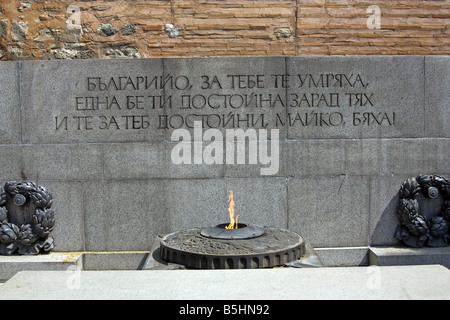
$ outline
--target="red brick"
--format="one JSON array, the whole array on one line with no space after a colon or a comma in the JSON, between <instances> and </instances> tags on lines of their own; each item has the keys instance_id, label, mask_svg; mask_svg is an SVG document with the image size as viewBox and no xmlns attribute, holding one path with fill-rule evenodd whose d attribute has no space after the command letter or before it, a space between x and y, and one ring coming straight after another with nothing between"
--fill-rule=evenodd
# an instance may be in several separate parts
<instances>
[{"instance_id":1,"label":"red brick","mask_svg":"<svg viewBox=\"0 0 450 320\"><path fill-rule=\"evenodd\" d=\"M74 1L82 10L82 23L85 31L81 41L84 47L100 54L113 45L129 45L139 49L143 57L164 56L262 55L296 55L399 54L450 54L450 5L448 0L260 0L141 0L137 1L117 0L98 0L94 1ZM24 55L36 60L48 55L52 47L59 46L57 40L43 44L34 41L40 31L46 27L53 30L60 30L66 26L68 0L34 1L30 9L19 13L20 0L4 0L1 5L4 11L0 18L8 24L20 15L29 27L27 39L19 44L24 48ZM368 30L366 23L368 16L366 9L375 4L381 8L381 30ZM112 23L118 32L112 37L100 37L96 31L100 23ZM163 29L168 22L182 29L178 38L169 39ZM0 38L0 47L5 53L9 46L18 46L12 39L9 31L6 37ZM273 30L282 27L291 29L291 37L277 39ZM136 24L136 34L125 36L118 31L126 24Z\"/></svg>"}]
</instances>

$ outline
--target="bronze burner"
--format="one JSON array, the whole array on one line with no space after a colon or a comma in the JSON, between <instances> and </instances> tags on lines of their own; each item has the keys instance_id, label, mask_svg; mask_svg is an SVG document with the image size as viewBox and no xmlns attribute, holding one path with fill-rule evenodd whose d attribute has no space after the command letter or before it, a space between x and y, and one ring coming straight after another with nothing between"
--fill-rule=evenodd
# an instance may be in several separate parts
<instances>
[{"instance_id":1,"label":"bronze burner","mask_svg":"<svg viewBox=\"0 0 450 320\"><path fill-rule=\"evenodd\" d=\"M301 236L288 230L267 227L251 226L239 224L237 229L225 229L225 224L210 228L197 228L175 232L167 235L161 240L160 247L161 258L169 262L180 264L189 268L204 269L243 269L266 268L280 266L300 258L305 254L305 242Z\"/></svg>"},{"instance_id":2,"label":"bronze burner","mask_svg":"<svg viewBox=\"0 0 450 320\"><path fill-rule=\"evenodd\" d=\"M248 239L258 237L264 234L264 228L257 226L249 226L245 224L238 224L238 229L228 229L224 228L229 224L221 224L214 227L201 230L200 234L205 237L219 239Z\"/></svg>"}]
</instances>

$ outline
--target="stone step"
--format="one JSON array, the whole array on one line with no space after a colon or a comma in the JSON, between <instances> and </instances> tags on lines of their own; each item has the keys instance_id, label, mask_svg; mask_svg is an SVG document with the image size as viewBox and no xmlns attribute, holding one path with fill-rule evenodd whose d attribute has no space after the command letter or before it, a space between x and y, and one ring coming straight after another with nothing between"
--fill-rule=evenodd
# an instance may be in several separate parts
<instances>
[{"instance_id":1,"label":"stone step","mask_svg":"<svg viewBox=\"0 0 450 320\"><path fill-rule=\"evenodd\" d=\"M0 282L4 282L12 277L17 273L21 271L64 271L87 270L135 270L142 269L142 265L145 261L149 251L126 251L124 252L52 252L48 254L36 255L22 255L0 256Z\"/></svg>"},{"instance_id":2,"label":"stone step","mask_svg":"<svg viewBox=\"0 0 450 320\"><path fill-rule=\"evenodd\" d=\"M82 270L86 271L113 270L154 270L158 269L164 270L184 268L184 266L168 263L159 258L159 242L155 241L154 245L150 251L97 252L52 252L48 254L33 256L22 256L18 255L6 256L0 256L0 283L6 281L21 271L65 271ZM308 246L307 255L296 261L290 266L303 267L342 267L375 265L380 266L413 265L423 265L438 264L450 268L450 247L438 248L377 247L326 248L314 248ZM348 265L348 261L353 262Z\"/></svg>"},{"instance_id":3,"label":"stone step","mask_svg":"<svg viewBox=\"0 0 450 320\"><path fill-rule=\"evenodd\" d=\"M450 270L439 265L419 266L386 266L319 268L290 268L227 270L173 270L107 271L28 271L20 272L0 287L0 299L56 299L60 300L65 299L103 299L126 300L130 299L191 300L223 300L233 298L232 302L242 300L251 300L346 299L450 299Z\"/></svg>"},{"instance_id":4,"label":"stone step","mask_svg":"<svg viewBox=\"0 0 450 320\"><path fill-rule=\"evenodd\" d=\"M419 248L399 247L371 247L369 251L369 260L371 265L385 266L404 265L419 265L440 264L450 269L450 247L438 247L434 248L428 247Z\"/></svg>"},{"instance_id":5,"label":"stone step","mask_svg":"<svg viewBox=\"0 0 450 320\"><path fill-rule=\"evenodd\" d=\"M38 255L30 255L28 256L22 255L0 256L0 282L4 282L12 277L17 273L21 271L54 271L77 270L82 269L82 252L52 252L48 254Z\"/></svg>"}]
</instances>

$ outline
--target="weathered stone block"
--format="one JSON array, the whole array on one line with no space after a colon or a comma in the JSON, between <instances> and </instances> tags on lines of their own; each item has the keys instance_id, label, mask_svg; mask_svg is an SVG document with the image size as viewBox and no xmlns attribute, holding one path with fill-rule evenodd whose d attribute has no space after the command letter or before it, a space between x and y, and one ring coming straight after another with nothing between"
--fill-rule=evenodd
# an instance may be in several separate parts
<instances>
[{"instance_id":1,"label":"weathered stone block","mask_svg":"<svg viewBox=\"0 0 450 320\"><path fill-rule=\"evenodd\" d=\"M448 160L448 153L442 152L441 147L449 143L444 139L362 139L360 140L352 140L346 141L346 159L347 173L357 175L386 175L397 174L395 175L409 174L413 176L424 173L441 172L445 172L441 162Z\"/></svg>"},{"instance_id":2,"label":"weathered stone block","mask_svg":"<svg viewBox=\"0 0 450 320\"><path fill-rule=\"evenodd\" d=\"M0 20L0 38L6 38L7 32L7 28L8 26L6 22L2 20Z\"/></svg>"},{"instance_id":3,"label":"weathered stone block","mask_svg":"<svg viewBox=\"0 0 450 320\"><path fill-rule=\"evenodd\" d=\"M129 143L127 144L106 144L103 146L104 154L104 177L107 179L145 179L163 177L165 176L166 161L165 146L164 144L151 144Z\"/></svg>"},{"instance_id":4,"label":"weathered stone block","mask_svg":"<svg viewBox=\"0 0 450 320\"><path fill-rule=\"evenodd\" d=\"M250 224L275 227L276 228L287 228L288 224L288 204L287 183L285 177L260 177L258 178L231 178L225 179L226 190L233 190L234 198L236 205L235 210L235 214L240 214L239 222ZM226 222L228 222L228 216L226 212ZM226 208L229 208L227 203Z\"/></svg>"},{"instance_id":5,"label":"weathered stone block","mask_svg":"<svg viewBox=\"0 0 450 320\"><path fill-rule=\"evenodd\" d=\"M195 153L197 152L191 143L182 143L191 153L190 162L186 163L178 163L176 159L179 155L177 151L180 146L180 143L171 142L164 144L165 149L164 152L164 171L157 173L161 176L167 178L180 179L200 179L205 178L212 179L221 178L224 176L225 166L225 161L217 163L215 162L210 163L205 161L204 157L199 156L197 161L201 160L201 164L196 164L196 157ZM210 143L206 142L201 146L202 155L206 154L206 149Z\"/></svg>"},{"instance_id":6,"label":"weathered stone block","mask_svg":"<svg viewBox=\"0 0 450 320\"><path fill-rule=\"evenodd\" d=\"M435 139L436 146L434 150L436 157L436 172L442 173L448 177L450 176L450 170L449 166L450 160L450 153L448 152L450 149L450 139L446 138L448 139Z\"/></svg>"},{"instance_id":7,"label":"weathered stone block","mask_svg":"<svg viewBox=\"0 0 450 320\"><path fill-rule=\"evenodd\" d=\"M337 265L367 263L367 256L362 249L370 245L395 245L397 191L404 179L420 174L450 174L446 83L447 57L374 57L263 57L118 60L57 61L0 63L0 136L0 165L2 180L38 180L51 190L55 198L56 224L54 232L56 251L113 250L148 250L157 235L199 226L211 226L228 221L228 190L234 190L237 213L241 222L285 228L298 232L316 248L339 247L359 247L353 250L323 253ZM227 129L244 134L251 128L257 136L247 136L243 150L246 160L243 164L225 162L208 164L204 156L214 139L226 153ZM250 164L248 158L257 154L249 143L261 140L262 130L267 130L269 152L271 143L279 144L279 170L272 176L261 176L262 163ZM183 143L190 150L190 163L177 164L172 153L181 143L171 137L177 128L188 137ZM201 132L196 134L193 121L202 122ZM209 129L218 134L212 138L205 133ZM195 151L202 150L202 157L195 159ZM280 130L274 139L270 130Z\"/></svg>"},{"instance_id":8,"label":"weathered stone block","mask_svg":"<svg viewBox=\"0 0 450 320\"><path fill-rule=\"evenodd\" d=\"M12 62L2 62L0 65L0 88L1 92L0 107L0 129L1 143L5 144L20 143L20 109L19 86L18 78L19 74L19 67L18 63Z\"/></svg>"},{"instance_id":9,"label":"weathered stone block","mask_svg":"<svg viewBox=\"0 0 450 320\"><path fill-rule=\"evenodd\" d=\"M228 208L227 202L228 192L225 187L222 179L183 179L179 180L167 180L165 183L165 205L167 209L165 219L166 219L169 233L185 229L189 229L195 226L202 226L207 227L212 226L229 221L227 208Z\"/></svg>"},{"instance_id":10,"label":"weathered stone block","mask_svg":"<svg viewBox=\"0 0 450 320\"><path fill-rule=\"evenodd\" d=\"M24 256L17 255L9 256L0 256L0 282L6 281L13 277L16 273L24 271L62 271L68 274L82 269L82 253L64 253L52 252L46 255Z\"/></svg>"},{"instance_id":11,"label":"weathered stone block","mask_svg":"<svg viewBox=\"0 0 450 320\"><path fill-rule=\"evenodd\" d=\"M108 37L113 36L116 32L116 31L113 25L109 24L101 24L97 30L97 33L102 36Z\"/></svg>"},{"instance_id":12,"label":"weathered stone block","mask_svg":"<svg viewBox=\"0 0 450 320\"><path fill-rule=\"evenodd\" d=\"M425 57L425 119L425 135L429 137L450 137L450 117L449 108L450 94L448 84L450 81L450 58L447 56L440 56L438 57Z\"/></svg>"},{"instance_id":13,"label":"weathered stone block","mask_svg":"<svg viewBox=\"0 0 450 320\"><path fill-rule=\"evenodd\" d=\"M172 160L172 154L178 143L173 143L169 142L164 144L156 143L140 143L118 144L107 144L103 146L104 154L104 177L108 179L139 179L170 178L181 179L192 178L196 179L201 178L219 178L223 177L224 165L220 164L194 164L193 153L190 164L175 164ZM192 144L186 144L186 148L191 148Z\"/></svg>"},{"instance_id":14,"label":"weathered stone block","mask_svg":"<svg viewBox=\"0 0 450 320\"><path fill-rule=\"evenodd\" d=\"M95 61L91 60L66 62L53 61L45 62L24 62L22 66L22 93L23 141L27 143L76 143L126 142L131 141L135 142L160 141L164 140L164 130L158 130L158 115L160 111L153 108L152 97L164 95L159 86L162 75L162 60L154 59L132 61L122 61L112 64L108 61Z\"/></svg>"},{"instance_id":15,"label":"weathered stone block","mask_svg":"<svg viewBox=\"0 0 450 320\"><path fill-rule=\"evenodd\" d=\"M230 222L227 202L229 190L233 190L235 205L235 214L240 215L238 222L242 223L285 228L287 224L286 207L286 191L285 178L256 178L240 179L230 178L226 179L182 180L170 180L166 182L166 195L167 217L171 232L196 226L209 227Z\"/></svg>"},{"instance_id":16,"label":"weathered stone block","mask_svg":"<svg viewBox=\"0 0 450 320\"><path fill-rule=\"evenodd\" d=\"M13 20L11 24L11 36L13 41L23 41L27 39L28 27L28 23L23 21L19 21Z\"/></svg>"},{"instance_id":17,"label":"weathered stone block","mask_svg":"<svg viewBox=\"0 0 450 320\"><path fill-rule=\"evenodd\" d=\"M289 78L287 118L286 123L289 127L289 138L374 138L419 137L423 136L424 99L422 90L424 83L423 75L424 69L423 57L381 57L359 56L357 57L288 57L286 62Z\"/></svg>"},{"instance_id":18,"label":"weathered stone block","mask_svg":"<svg viewBox=\"0 0 450 320\"><path fill-rule=\"evenodd\" d=\"M391 247L370 247L370 262L372 265L383 266L415 265L442 265L450 269L450 247L438 248L425 248Z\"/></svg>"},{"instance_id":19,"label":"weathered stone block","mask_svg":"<svg viewBox=\"0 0 450 320\"><path fill-rule=\"evenodd\" d=\"M67 27L63 28L60 32L59 37L59 41L65 43L77 43L79 42L81 38L83 33L81 25L68 25Z\"/></svg>"},{"instance_id":20,"label":"weathered stone block","mask_svg":"<svg viewBox=\"0 0 450 320\"><path fill-rule=\"evenodd\" d=\"M364 266L369 265L369 253L368 255L369 247L334 247L332 248L319 248L315 249L315 251L319 257L321 262L327 267L359 266Z\"/></svg>"},{"instance_id":21,"label":"weathered stone block","mask_svg":"<svg viewBox=\"0 0 450 320\"><path fill-rule=\"evenodd\" d=\"M246 139L245 142L239 141L234 141L234 149L235 151L234 158L231 162L226 157L225 168L225 177L231 177L242 178L267 176L276 177L285 176L287 172L290 144L285 140L271 139L267 140L261 139ZM233 145L227 143L224 149L224 155L228 148L233 149Z\"/></svg>"},{"instance_id":22,"label":"weathered stone block","mask_svg":"<svg viewBox=\"0 0 450 320\"><path fill-rule=\"evenodd\" d=\"M136 48L128 46L119 46L121 47L111 48L107 49L105 53L105 58L112 59L126 59L141 58L141 56L140 52Z\"/></svg>"},{"instance_id":23,"label":"weathered stone block","mask_svg":"<svg viewBox=\"0 0 450 320\"><path fill-rule=\"evenodd\" d=\"M374 246L397 245L400 243L395 237L395 233L399 223L396 214L399 199L398 195L398 191L403 181L410 177L401 175L399 176L378 176L370 181L370 209L369 232L370 245Z\"/></svg>"},{"instance_id":24,"label":"weathered stone block","mask_svg":"<svg viewBox=\"0 0 450 320\"><path fill-rule=\"evenodd\" d=\"M147 252L139 252L118 252L114 253L110 252L95 252L85 253L83 256L83 270L140 270L144 263L148 254Z\"/></svg>"},{"instance_id":25,"label":"weathered stone block","mask_svg":"<svg viewBox=\"0 0 450 320\"><path fill-rule=\"evenodd\" d=\"M280 57L263 57L247 58L227 58L213 59L209 58L173 59L167 59L163 62L166 76L170 73L176 76L175 85L171 90L165 90L166 98L170 96L174 105L171 110L165 109L168 114L166 139L169 140L174 130L181 127L188 128L193 137L194 121L201 121L204 129L219 129L225 138L226 129L241 129L245 131L250 127L256 130L276 128L278 113L284 118L285 91L281 85L281 78L285 70L285 59ZM279 138L286 138L286 128L280 127Z\"/></svg>"},{"instance_id":26,"label":"weathered stone block","mask_svg":"<svg viewBox=\"0 0 450 320\"><path fill-rule=\"evenodd\" d=\"M136 26L133 24L126 24L121 28L120 33L123 35L132 35L136 33Z\"/></svg>"},{"instance_id":27,"label":"weathered stone block","mask_svg":"<svg viewBox=\"0 0 450 320\"><path fill-rule=\"evenodd\" d=\"M315 248L328 247L344 247L367 246L367 242L369 211L369 181L367 177L359 176L322 177L318 176L313 178L294 178L288 181L288 211L289 229L299 233Z\"/></svg>"},{"instance_id":28,"label":"weathered stone block","mask_svg":"<svg viewBox=\"0 0 450 320\"><path fill-rule=\"evenodd\" d=\"M82 182L50 181L46 181L45 186L52 194L54 200L52 208L55 212L55 226L52 232L55 246L53 251L58 252L86 251L85 216L86 209L85 206L85 194L86 184Z\"/></svg>"},{"instance_id":29,"label":"weathered stone block","mask_svg":"<svg viewBox=\"0 0 450 320\"><path fill-rule=\"evenodd\" d=\"M287 141L285 148L286 152L280 156L286 161L287 174L297 177L306 176L313 176L318 174L325 175L340 175L346 173L346 146L347 142L344 140L335 140L314 139L310 140Z\"/></svg>"},{"instance_id":30,"label":"weathered stone block","mask_svg":"<svg viewBox=\"0 0 450 320\"><path fill-rule=\"evenodd\" d=\"M4 184L6 181L23 180L27 180L23 173L23 161L22 156L21 147L17 145L4 145L0 147L0 160L1 176L1 180L0 184Z\"/></svg>"},{"instance_id":31,"label":"weathered stone block","mask_svg":"<svg viewBox=\"0 0 450 320\"><path fill-rule=\"evenodd\" d=\"M53 41L55 40L54 35L54 31L47 27L44 28L40 30L38 35L34 40L34 41L39 42Z\"/></svg>"},{"instance_id":32,"label":"weathered stone block","mask_svg":"<svg viewBox=\"0 0 450 320\"><path fill-rule=\"evenodd\" d=\"M165 209L164 182L160 180L140 180L134 181L124 180L113 181L85 183L83 191L84 197L84 234L87 251L122 251L145 250L150 247L156 235L167 231L167 218L164 213Z\"/></svg>"},{"instance_id":33,"label":"weathered stone block","mask_svg":"<svg viewBox=\"0 0 450 320\"><path fill-rule=\"evenodd\" d=\"M23 173L28 179L35 180L60 180L65 181L78 180L101 179L103 175L102 154L102 146L98 144L52 144L50 145L28 145L22 147L22 153Z\"/></svg>"}]
</instances>

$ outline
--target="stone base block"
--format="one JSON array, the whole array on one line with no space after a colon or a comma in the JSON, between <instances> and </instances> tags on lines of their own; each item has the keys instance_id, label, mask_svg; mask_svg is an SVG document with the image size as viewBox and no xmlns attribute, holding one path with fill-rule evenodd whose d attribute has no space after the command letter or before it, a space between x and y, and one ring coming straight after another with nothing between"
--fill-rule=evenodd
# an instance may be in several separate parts
<instances>
[{"instance_id":1,"label":"stone base block","mask_svg":"<svg viewBox=\"0 0 450 320\"><path fill-rule=\"evenodd\" d=\"M371 265L385 266L408 265L423 265L440 264L450 269L450 247L432 248L418 248L396 247L371 247L369 251L369 260Z\"/></svg>"},{"instance_id":2,"label":"stone base block","mask_svg":"<svg viewBox=\"0 0 450 320\"><path fill-rule=\"evenodd\" d=\"M369 266L368 247L335 247L333 248L314 248L317 255L322 262L324 266L329 267L338 267L361 266Z\"/></svg>"},{"instance_id":3,"label":"stone base block","mask_svg":"<svg viewBox=\"0 0 450 320\"><path fill-rule=\"evenodd\" d=\"M74 271L82 269L82 252L53 252L48 254L31 256L14 255L8 256L0 256L0 282L4 282L12 277L17 273L21 271Z\"/></svg>"},{"instance_id":4,"label":"stone base block","mask_svg":"<svg viewBox=\"0 0 450 320\"><path fill-rule=\"evenodd\" d=\"M143 265L146 260L149 253L148 251L131 251L129 252L88 252L83 254L83 270L141 270Z\"/></svg>"},{"instance_id":5,"label":"stone base block","mask_svg":"<svg viewBox=\"0 0 450 320\"><path fill-rule=\"evenodd\" d=\"M48 254L25 256L18 255L6 256L0 256L0 282L5 282L17 273L21 271L65 271L69 272L84 270L141 270L144 262L145 262L149 253L148 251L131 251L129 252L52 252Z\"/></svg>"},{"instance_id":6,"label":"stone base block","mask_svg":"<svg viewBox=\"0 0 450 320\"><path fill-rule=\"evenodd\" d=\"M45 255L29 256L0 256L0 282L5 282L21 271L65 271L69 272L76 271L130 270L161 270L184 269L184 266L168 263L159 257L159 238L157 238L150 251L108 252L53 252ZM450 269L450 247L440 248L417 248L395 247L355 247L333 248L314 248L307 246L307 255L287 266L294 267L347 267L375 265L380 266L415 265L428 265L437 264L442 265Z\"/></svg>"}]
</instances>

